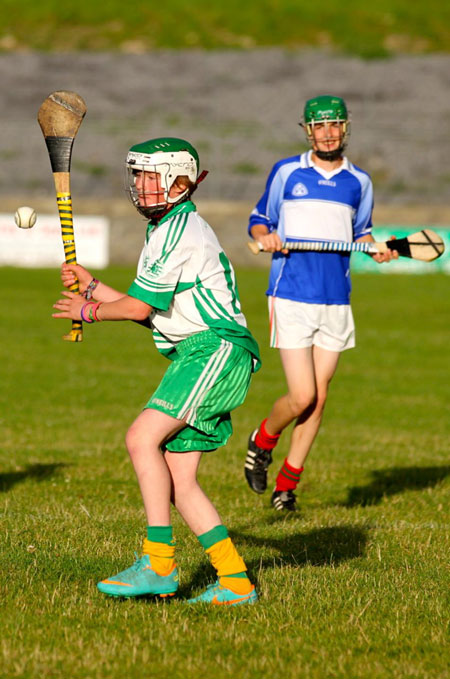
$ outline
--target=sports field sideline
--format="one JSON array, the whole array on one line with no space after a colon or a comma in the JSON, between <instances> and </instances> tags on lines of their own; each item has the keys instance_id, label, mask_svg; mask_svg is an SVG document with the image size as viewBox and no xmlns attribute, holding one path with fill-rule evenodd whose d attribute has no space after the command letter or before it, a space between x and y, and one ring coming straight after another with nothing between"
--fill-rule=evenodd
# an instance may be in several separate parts
<instances>
[{"instance_id":1,"label":"sports field sideline","mask_svg":"<svg viewBox=\"0 0 450 679\"><path fill-rule=\"evenodd\" d=\"M106 324L86 329L84 343L75 346L60 340L66 324L51 319L51 306L61 290L57 270L0 269L4 295L1 307L1 389L0 514L2 540L0 578L2 632L0 677L111 678L154 676L273 677L302 678L448 677L448 655L445 644L448 622L449 476L448 277L440 274L428 276L354 275L353 303L357 329L357 348L344 355L332 388L324 422L301 484L301 514L280 517L269 506L269 496L255 496L248 489L242 473L247 437L283 384L277 353L267 348L264 270L237 271L244 311L262 349L263 369L255 376L248 400L234 415L235 432L227 448L204 459L201 479L228 524L257 584L261 601L251 608L226 610L192 609L182 602L190 593L201 591L212 578L198 544L181 522L174 518L182 587L178 598L167 604L144 600L122 602L101 597L94 586L99 579L127 565L139 544L144 524L137 484L124 447L124 433L164 371L165 361L155 351L149 332L133 324ZM123 290L134 275L131 269L111 268L101 277ZM143 365L149 382L137 383L134 377Z\"/></svg>"}]
</instances>

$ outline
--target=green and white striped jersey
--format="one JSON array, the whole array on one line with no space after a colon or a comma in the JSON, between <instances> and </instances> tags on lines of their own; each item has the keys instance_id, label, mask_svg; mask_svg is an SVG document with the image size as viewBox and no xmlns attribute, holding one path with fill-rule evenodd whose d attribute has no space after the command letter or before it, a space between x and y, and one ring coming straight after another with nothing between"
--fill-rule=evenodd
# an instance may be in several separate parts
<instances>
[{"instance_id":1,"label":"green and white striped jersey","mask_svg":"<svg viewBox=\"0 0 450 679\"><path fill-rule=\"evenodd\" d=\"M150 317L156 347L160 352L169 357L178 343L195 334L211 329L221 337L250 350L254 358L255 370L260 364L258 345L247 328L246 321L241 309L233 267L222 249L212 229L198 213L194 204L189 200L175 207L155 225L149 224L147 228L146 241L139 260L136 278L128 290L128 294L145 302L154 308Z\"/></svg>"}]
</instances>

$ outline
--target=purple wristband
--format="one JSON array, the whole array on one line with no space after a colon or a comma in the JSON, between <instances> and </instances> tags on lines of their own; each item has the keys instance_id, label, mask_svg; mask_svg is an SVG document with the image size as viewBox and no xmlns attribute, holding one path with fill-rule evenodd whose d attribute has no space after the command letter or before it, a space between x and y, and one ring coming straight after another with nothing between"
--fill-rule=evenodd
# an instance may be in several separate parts
<instances>
[{"instance_id":1,"label":"purple wristband","mask_svg":"<svg viewBox=\"0 0 450 679\"><path fill-rule=\"evenodd\" d=\"M84 315L84 311L86 307L91 305L93 303L85 303L81 308L80 312L81 320L86 323L93 323L94 321L88 318Z\"/></svg>"}]
</instances>

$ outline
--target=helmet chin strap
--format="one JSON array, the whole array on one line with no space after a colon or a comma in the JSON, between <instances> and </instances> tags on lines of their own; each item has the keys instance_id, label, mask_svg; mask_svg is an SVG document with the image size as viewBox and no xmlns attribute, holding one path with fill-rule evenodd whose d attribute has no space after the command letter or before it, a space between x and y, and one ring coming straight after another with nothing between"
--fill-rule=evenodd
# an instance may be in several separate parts
<instances>
[{"instance_id":1,"label":"helmet chin strap","mask_svg":"<svg viewBox=\"0 0 450 679\"><path fill-rule=\"evenodd\" d=\"M154 223L160 219L164 215L167 210L167 206L165 205L160 208L156 207L148 208L135 204L137 211L146 219Z\"/></svg>"},{"instance_id":2,"label":"helmet chin strap","mask_svg":"<svg viewBox=\"0 0 450 679\"><path fill-rule=\"evenodd\" d=\"M342 158L345 146L341 146L335 150L329 151L313 150L313 152L319 159L329 161L333 161Z\"/></svg>"},{"instance_id":3,"label":"helmet chin strap","mask_svg":"<svg viewBox=\"0 0 450 679\"><path fill-rule=\"evenodd\" d=\"M203 170L200 174L196 181L196 184L197 186L205 179L209 172L208 170Z\"/></svg>"}]
</instances>

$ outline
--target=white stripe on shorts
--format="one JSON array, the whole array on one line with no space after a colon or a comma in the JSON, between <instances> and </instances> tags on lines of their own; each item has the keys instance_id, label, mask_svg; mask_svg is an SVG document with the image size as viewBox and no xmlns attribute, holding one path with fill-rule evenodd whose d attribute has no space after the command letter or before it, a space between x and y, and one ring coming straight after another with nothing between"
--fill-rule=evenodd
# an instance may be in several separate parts
<instances>
[{"instance_id":1,"label":"white stripe on shorts","mask_svg":"<svg viewBox=\"0 0 450 679\"><path fill-rule=\"evenodd\" d=\"M185 417L190 410L191 412L187 421L188 422L195 420L195 413L196 409L204 397L204 396L222 369L232 351L233 347L232 343L221 339L221 344L208 361L192 390L190 395L180 411L179 417L181 419Z\"/></svg>"}]
</instances>

